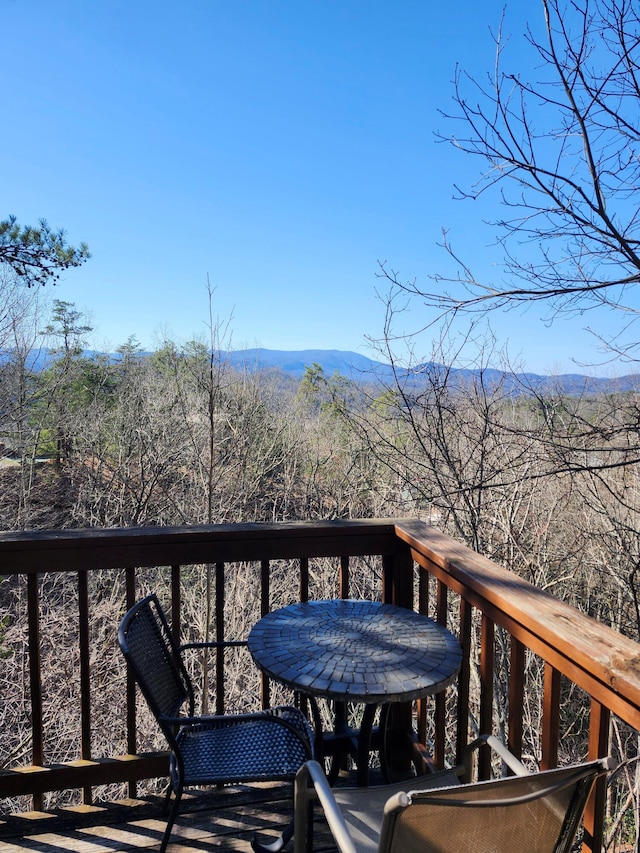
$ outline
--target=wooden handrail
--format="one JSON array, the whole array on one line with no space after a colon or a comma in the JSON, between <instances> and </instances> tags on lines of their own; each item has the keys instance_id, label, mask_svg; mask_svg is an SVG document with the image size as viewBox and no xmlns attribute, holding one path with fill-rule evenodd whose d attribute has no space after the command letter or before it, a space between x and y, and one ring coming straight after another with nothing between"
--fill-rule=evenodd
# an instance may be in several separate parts
<instances>
[{"instance_id":1,"label":"wooden handrail","mask_svg":"<svg viewBox=\"0 0 640 853\"><path fill-rule=\"evenodd\" d=\"M0 573L36 573L167 565L180 565L218 561L226 562L292 558L394 554L398 548L393 521L363 520L348 522L294 522L188 526L65 530L0 533Z\"/></svg>"},{"instance_id":2,"label":"wooden handrail","mask_svg":"<svg viewBox=\"0 0 640 853\"><path fill-rule=\"evenodd\" d=\"M396 526L397 537L410 546L413 560L441 581L523 644L634 728L640 730L640 645L512 573L423 522L399 522Z\"/></svg>"}]
</instances>

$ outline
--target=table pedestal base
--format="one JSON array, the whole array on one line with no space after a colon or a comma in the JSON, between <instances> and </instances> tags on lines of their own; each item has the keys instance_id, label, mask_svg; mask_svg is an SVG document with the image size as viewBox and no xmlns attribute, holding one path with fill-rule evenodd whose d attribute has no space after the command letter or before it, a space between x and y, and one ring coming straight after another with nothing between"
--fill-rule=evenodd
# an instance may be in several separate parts
<instances>
[{"instance_id":1,"label":"table pedestal base","mask_svg":"<svg viewBox=\"0 0 640 853\"><path fill-rule=\"evenodd\" d=\"M334 702L334 727L332 732L324 732L318 706L314 697L307 697L311 706L316 732L316 755L318 760L331 759L328 777L330 784L334 784L342 770L347 769L346 764L349 757L353 759L356 765L356 783L360 788L369 784L369 756L372 751L378 751L383 782L387 783L389 779L386 751L386 734L389 705L365 704L360 728L349 726L347 718L347 702ZM378 708L380 708L380 717L378 725L373 725Z\"/></svg>"}]
</instances>

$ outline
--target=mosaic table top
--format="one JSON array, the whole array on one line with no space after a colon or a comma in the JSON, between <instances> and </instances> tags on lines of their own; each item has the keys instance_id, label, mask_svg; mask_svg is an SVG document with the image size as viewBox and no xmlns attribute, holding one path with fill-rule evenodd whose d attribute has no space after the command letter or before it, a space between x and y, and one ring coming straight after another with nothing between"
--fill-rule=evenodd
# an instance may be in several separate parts
<instances>
[{"instance_id":1,"label":"mosaic table top","mask_svg":"<svg viewBox=\"0 0 640 853\"><path fill-rule=\"evenodd\" d=\"M438 692L453 682L461 664L461 648L456 638L448 629L429 618L407 609L377 602L349 600L326 600L295 604L269 613L252 628L248 640L249 649L258 667L271 677L299 691L336 700L364 703L386 703L406 701Z\"/></svg>"}]
</instances>

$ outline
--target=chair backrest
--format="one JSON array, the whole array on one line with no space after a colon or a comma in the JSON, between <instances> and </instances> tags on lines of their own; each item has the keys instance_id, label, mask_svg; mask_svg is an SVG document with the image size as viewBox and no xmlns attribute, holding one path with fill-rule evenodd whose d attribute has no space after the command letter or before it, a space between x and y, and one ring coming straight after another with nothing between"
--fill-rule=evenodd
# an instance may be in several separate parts
<instances>
[{"instance_id":1,"label":"chair backrest","mask_svg":"<svg viewBox=\"0 0 640 853\"><path fill-rule=\"evenodd\" d=\"M379 850L394 853L450 853L467 849L476 853L511 853L516 850L525 850L529 853L568 853L574 840L590 793L596 778L610 769L609 759L532 774L442 789L417 791L396 795L386 804Z\"/></svg>"},{"instance_id":2,"label":"chair backrest","mask_svg":"<svg viewBox=\"0 0 640 853\"><path fill-rule=\"evenodd\" d=\"M194 708L193 689L180 655L180 651L172 635L163 611L155 594L151 594L134 605L125 615L119 627L118 636L119 645L152 712L172 745L174 741L173 726L167 723L167 718L174 718L180 715L186 702L186 714L192 717Z\"/></svg>"}]
</instances>

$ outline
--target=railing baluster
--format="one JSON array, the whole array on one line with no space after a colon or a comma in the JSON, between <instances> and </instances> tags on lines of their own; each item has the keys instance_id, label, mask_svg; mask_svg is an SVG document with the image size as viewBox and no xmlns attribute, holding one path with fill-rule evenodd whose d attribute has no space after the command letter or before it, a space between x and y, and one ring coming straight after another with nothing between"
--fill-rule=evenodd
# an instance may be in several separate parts
<instances>
[{"instance_id":1,"label":"railing baluster","mask_svg":"<svg viewBox=\"0 0 640 853\"><path fill-rule=\"evenodd\" d=\"M91 701L90 678L90 651L89 628L88 577L87 571L79 571L78 576L78 609L79 631L80 677L81 727L81 758L87 760L91 759ZM83 803L92 804L92 787L84 787L83 792Z\"/></svg>"},{"instance_id":2,"label":"railing baluster","mask_svg":"<svg viewBox=\"0 0 640 853\"><path fill-rule=\"evenodd\" d=\"M494 679L495 646L494 642L495 636L495 624L483 613L481 621L480 677L481 682L480 701L480 718L479 723L481 733L493 733L493 701ZM490 779L491 771L491 755L489 749L484 748L480 751L479 760L479 779Z\"/></svg>"},{"instance_id":3,"label":"railing baluster","mask_svg":"<svg viewBox=\"0 0 640 853\"><path fill-rule=\"evenodd\" d=\"M300 602L307 602L309 599L309 557L301 557L299 563L300 578L299 579L299 598ZM305 715L309 716L310 707L307 697L303 694L297 693L295 696L295 702Z\"/></svg>"},{"instance_id":4,"label":"railing baluster","mask_svg":"<svg viewBox=\"0 0 640 853\"><path fill-rule=\"evenodd\" d=\"M508 746L511 752L520 759L522 755L523 731L524 691L525 647L515 638L511 636L510 647L510 667L508 687Z\"/></svg>"},{"instance_id":5,"label":"railing baluster","mask_svg":"<svg viewBox=\"0 0 640 853\"><path fill-rule=\"evenodd\" d=\"M557 767L558 753L559 731L561 673L545 661L544 676L542 732L542 753L540 765L543 770Z\"/></svg>"},{"instance_id":6,"label":"railing baluster","mask_svg":"<svg viewBox=\"0 0 640 853\"><path fill-rule=\"evenodd\" d=\"M181 643L181 595L180 580L181 570L179 565L171 565L171 623L172 633L177 643Z\"/></svg>"},{"instance_id":7,"label":"railing baluster","mask_svg":"<svg viewBox=\"0 0 640 853\"><path fill-rule=\"evenodd\" d=\"M127 750L130 755L134 755L137 751L136 720L136 690L135 681L131 669L127 665L126 682L126 716ZM134 605L136 598L136 577L134 568L128 568L125 572L125 581L126 611ZM135 781L129 781L129 798L135 798L137 794L137 785Z\"/></svg>"},{"instance_id":8,"label":"railing baluster","mask_svg":"<svg viewBox=\"0 0 640 853\"><path fill-rule=\"evenodd\" d=\"M437 585L436 599L437 619L438 623L446 626L448 619L448 589L447 585L438 580Z\"/></svg>"},{"instance_id":9,"label":"railing baluster","mask_svg":"<svg viewBox=\"0 0 640 853\"><path fill-rule=\"evenodd\" d=\"M470 674L472 624L472 607L469 601L460 599L460 620L459 639L462 649L462 662L458 680L457 721L456 744L456 762L461 764L464 750L468 742L469 718Z\"/></svg>"},{"instance_id":10,"label":"railing baluster","mask_svg":"<svg viewBox=\"0 0 640 853\"><path fill-rule=\"evenodd\" d=\"M417 701L417 734L418 742L426 746L427 736L427 726L428 706L428 702L427 698L422 698Z\"/></svg>"},{"instance_id":11,"label":"railing baluster","mask_svg":"<svg viewBox=\"0 0 640 853\"><path fill-rule=\"evenodd\" d=\"M302 557L300 560L300 571L299 594L300 602L307 602L309 597L309 557Z\"/></svg>"},{"instance_id":12,"label":"railing baluster","mask_svg":"<svg viewBox=\"0 0 640 853\"><path fill-rule=\"evenodd\" d=\"M430 574L426 571L420 570L418 576L418 611L424 615L428 615L430 594Z\"/></svg>"},{"instance_id":13,"label":"railing baluster","mask_svg":"<svg viewBox=\"0 0 640 853\"><path fill-rule=\"evenodd\" d=\"M420 569L418 573L418 612L424 615L428 615L429 601L429 584L430 576L428 572ZM419 743L426 744L427 736L427 723L428 699L424 698L417 701L417 730Z\"/></svg>"},{"instance_id":14,"label":"railing baluster","mask_svg":"<svg viewBox=\"0 0 640 853\"><path fill-rule=\"evenodd\" d=\"M446 692L442 691L435 695L435 722L434 755L435 761L438 766L444 767L445 761L446 731ZM439 624L447 626L448 608L448 587L443 583L438 580L437 587L437 620Z\"/></svg>"},{"instance_id":15,"label":"railing baluster","mask_svg":"<svg viewBox=\"0 0 640 853\"><path fill-rule=\"evenodd\" d=\"M261 617L267 614L270 610L270 560L261 560ZM268 676L261 674L261 704L263 708L269 707L270 701L270 684Z\"/></svg>"},{"instance_id":16,"label":"railing baluster","mask_svg":"<svg viewBox=\"0 0 640 853\"><path fill-rule=\"evenodd\" d=\"M339 582L339 597L343 599L349 598L350 577L349 576L349 556L341 556L340 559Z\"/></svg>"},{"instance_id":17,"label":"railing baluster","mask_svg":"<svg viewBox=\"0 0 640 853\"><path fill-rule=\"evenodd\" d=\"M394 593L395 559L393 555L383 555L382 560L382 568L383 572L382 581L382 601L385 603L394 603Z\"/></svg>"},{"instance_id":18,"label":"railing baluster","mask_svg":"<svg viewBox=\"0 0 640 853\"><path fill-rule=\"evenodd\" d=\"M32 722L32 764L41 767L44 763L43 722L42 707L40 637L39 602L39 581L38 574L28 574L27 583L29 664L30 674L30 691ZM33 794L33 810L43 810L43 799L42 794Z\"/></svg>"},{"instance_id":19,"label":"railing baluster","mask_svg":"<svg viewBox=\"0 0 640 853\"><path fill-rule=\"evenodd\" d=\"M225 638L224 608L225 604L225 562L215 562L215 586L216 590L215 603L215 637L217 642L223 642ZM221 715L225 713L225 672L224 649L218 648L216 652L216 714Z\"/></svg>"}]
</instances>

